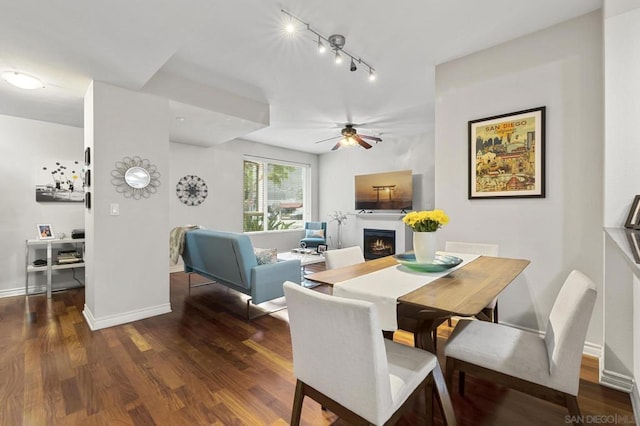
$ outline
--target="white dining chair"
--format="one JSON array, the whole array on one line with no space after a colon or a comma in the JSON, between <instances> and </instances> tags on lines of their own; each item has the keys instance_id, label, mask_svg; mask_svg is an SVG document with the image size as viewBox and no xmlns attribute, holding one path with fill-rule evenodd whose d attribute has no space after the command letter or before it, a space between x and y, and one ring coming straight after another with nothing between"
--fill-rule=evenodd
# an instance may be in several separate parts
<instances>
[{"instance_id":1,"label":"white dining chair","mask_svg":"<svg viewBox=\"0 0 640 426\"><path fill-rule=\"evenodd\" d=\"M333 250L329 250L324 253L326 269L333 269L365 262L362 250L359 246L354 246L345 248Z\"/></svg>"},{"instance_id":2,"label":"white dining chair","mask_svg":"<svg viewBox=\"0 0 640 426\"><path fill-rule=\"evenodd\" d=\"M594 283L582 273L574 270L569 274L556 299L549 316L546 333L543 337L533 332L484 321L460 320L445 347L447 384L452 389L454 371L459 370L459 392L464 395L465 371L470 374L567 407L573 420L581 419L577 398L583 348L587 330L597 295Z\"/></svg>"},{"instance_id":3,"label":"white dining chair","mask_svg":"<svg viewBox=\"0 0 640 426\"><path fill-rule=\"evenodd\" d=\"M436 357L429 352L396 343L382 337L376 306L369 302L331 296L304 288L292 282L284 282L284 290L288 308L293 355L294 373L297 380L292 412L291 425L299 425L304 397L308 396L350 423L363 424L390 424L398 420L401 415L412 408L414 404L406 404L425 390L424 400L427 410L427 423L431 424L433 412L433 371L437 369L436 379L441 383L444 393L438 392L440 405L444 408L446 424L456 424L448 393L440 375L441 371Z\"/></svg>"},{"instance_id":4,"label":"white dining chair","mask_svg":"<svg viewBox=\"0 0 640 426\"><path fill-rule=\"evenodd\" d=\"M476 254L480 255L497 257L499 254L499 246L496 244L474 243L450 241L445 242L445 251L447 252L471 254ZM489 317L493 322L498 323L498 300L496 296L483 310L483 313ZM451 328L451 320L449 319L448 324Z\"/></svg>"}]
</instances>

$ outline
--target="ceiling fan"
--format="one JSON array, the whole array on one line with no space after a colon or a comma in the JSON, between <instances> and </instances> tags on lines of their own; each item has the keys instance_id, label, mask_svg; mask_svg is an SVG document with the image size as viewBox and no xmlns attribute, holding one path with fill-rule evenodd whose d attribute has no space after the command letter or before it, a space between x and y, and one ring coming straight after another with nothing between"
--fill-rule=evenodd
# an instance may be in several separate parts
<instances>
[{"instance_id":1,"label":"ceiling fan","mask_svg":"<svg viewBox=\"0 0 640 426\"><path fill-rule=\"evenodd\" d=\"M383 140L379 137L366 135L357 133L357 131L354 127L354 124L345 124L345 127L341 130L341 138L338 142L332 149L332 151L337 149L341 147L345 147L359 145L366 149L372 148L372 145L364 140L365 139L371 140L377 143ZM328 141L336 138L340 136L335 136L333 137L315 142L315 143L319 143Z\"/></svg>"}]
</instances>

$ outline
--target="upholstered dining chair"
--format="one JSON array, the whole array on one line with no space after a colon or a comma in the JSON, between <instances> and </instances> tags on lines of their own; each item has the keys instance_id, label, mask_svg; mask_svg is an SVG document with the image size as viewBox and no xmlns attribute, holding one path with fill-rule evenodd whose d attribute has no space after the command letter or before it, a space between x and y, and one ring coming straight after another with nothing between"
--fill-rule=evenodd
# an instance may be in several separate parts
<instances>
[{"instance_id":1,"label":"upholstered dining chair","mask_svg":"<svg viewBox=\"0 0 640 426\"><path fill-rule=\"evenodd\" d=\"M457 325L445 346L447 384L451 390L454 371L459 370L459 393L464 394L465 372L567 407L573 419L581 419L577 398L583 348L587 330L597 295L594 283L581 272L574 270L569 274L558 295L550 313L545 337L541 337L536 333L485 321L461 320Z\"/></svg>"},{"instance_id":2,"label":"upholstered dining chair","mask_svg":"<svg viewBox=\"0 0 640 426\"><path fill-rule=\"evenodd\" d=\"M427 423L432 423L433 405L433 371L437 369L436 379L442 384L443 392L438 392L447 424L456 424L446 388L442 382L441 371L436 357L429 352L383 339L376 306L369 302L331 296L305 288L291 282L284 282L284 290L288 308L293 354L294 373L297 380L292 412L291 425L299 425L304 397L310 397L348 422L356 424L392 424L406 411L410 410L414 404L406 404L425 390L424 400L427 410Z\"/></svg>"},{"instance_id":3,"label":"upholstered dining chair","mask_svg":"<svg viewBox=\"0 0 640 426\"><path fill-rule=\"evenodd\" d=\"M499 254L499 246L496 244L474 243L450 241L445 242L445 251L448 252L474 254L497 257ZM498 323L498 301L496 296L483 310L483 313L489 317L493 322ZM449 319L448 324L451 328L451 319Z\"/></svg>"},{"instance_id":4,"label":"upholstered dining chair","mask_svg":"<svg viewBox=\"0 0 640 426\"><path fill-rule=\"evenodd\" d=\"M324 252L325 262L326 269L333 269L365 262L362 250L359 246L354 246L340 249L331 250Z\"/></svg>"}]
</instances>

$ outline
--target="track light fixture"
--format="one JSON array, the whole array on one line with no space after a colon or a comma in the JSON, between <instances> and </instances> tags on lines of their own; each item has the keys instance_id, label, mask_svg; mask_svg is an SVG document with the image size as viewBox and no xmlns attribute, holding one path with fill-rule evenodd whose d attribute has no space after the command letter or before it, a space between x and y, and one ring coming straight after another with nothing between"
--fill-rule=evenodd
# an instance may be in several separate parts
<instances>
[{"instance_id":1,"label":"track light fixture","mask_svg":"<svg viewBox=\"0 0 640 426\"><path fill-rule=\"evenodd\" d=\"M343 49L346 41L344 36L340 34L336 34L326 37L321 34L317 31L313 29L310 25L291 13L283 9L280 11L289 17L289 21L287 25L288 32L294 32L288 28L293 28L294 20L301 24L310 32L314 34L317 38L317 48L319 53L324 53L327 49L323 41L327 43L329 47L334 51L334 60L337 65L341 64L343 61L343 55L350 57L350 71L354 72L359 68L356 64L364 66L364 69L368 69L369 73L369 80L373 81L377 78L373 67L360 57L350 53Z\"/></svg>"}]
</instances>

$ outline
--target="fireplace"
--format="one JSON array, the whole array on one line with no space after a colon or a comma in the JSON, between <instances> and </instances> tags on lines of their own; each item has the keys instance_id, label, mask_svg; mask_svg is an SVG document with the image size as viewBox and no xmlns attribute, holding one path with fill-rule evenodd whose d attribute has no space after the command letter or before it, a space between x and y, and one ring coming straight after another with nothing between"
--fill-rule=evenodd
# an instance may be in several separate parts
<instances>
[{"instance_id":1,"label":"fireplace","mask_svg":"<svg viewBox=\"0 0 640 426\"><path fill-rule=\"evenodd\" d=\"M364 258L368 260L375 259L395 254L395 250L396 230L370 229L365 228L363 237L364 245Z\"/></svg>"}]
</instances>

